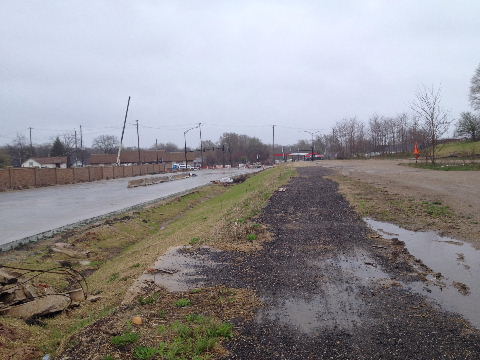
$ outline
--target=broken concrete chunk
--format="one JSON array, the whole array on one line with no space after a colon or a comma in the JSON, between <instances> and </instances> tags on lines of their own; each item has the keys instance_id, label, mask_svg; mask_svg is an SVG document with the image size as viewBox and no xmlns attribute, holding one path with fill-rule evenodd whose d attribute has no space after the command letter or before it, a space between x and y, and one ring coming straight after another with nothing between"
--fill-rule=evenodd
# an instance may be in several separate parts
<instances>
[{"instance_id":1,"label":"broken concrete chunk","mask_svg":"<svg viewBox=\"0 0 480 360\"><path fill-rule=\"evenodd\" d=\"M7 284L11 284L17 282L17 278L23 275L17 272L11 271L4 268L0 268L0 284L5 285Z\"/></svg>"},{"instance_id":2,"label":"broken concrete chunk","mask_svg":"<svg viewBox=\"0 0 480 360\"><path fill-rule=\"evenodd\" d=\"M103 298L102 296L98 295L92 295L94 296L90 296L86 299L91 302L96 302Z\"/></svg>"},{"instance_id":3,"label":"broken concrete chunk","mask_svg":"<svg viewBox=\"0 0 480 360\"><path fill-rule=\"evenodd\" d=\"M79 302L85 300L85 294L83 290L83 289L79 288L81 289L76 289L68 292L68 294L70 297L72 301Z\"/></svg>"},{"instance_id":4,"label":"broken concrete chunk","mask_svg":"<svg viewBox=\"0 0 480 360\"><path fill-rule=\"evenodd\" d=\"M48 295L22 304L11 306L5 309L0 310L1 314L20 318L24 319L28 319L49 314L51 314L65 310L69 306L71 301L69 297L64 295Z\"/></svg>"},{"instance_id":5,"label":"broken concrete chunk","mask_svg":"<svg viewBox=\"0 0 480 360\"><path fill-rule=\"evenodd\" d=\"M59 247L61 248L56 247L52 247L52 251L64 254L70 257L75 258L86 257L88 256L88 252L76 250L65 248Z\"/></svg>"}]
</instances>

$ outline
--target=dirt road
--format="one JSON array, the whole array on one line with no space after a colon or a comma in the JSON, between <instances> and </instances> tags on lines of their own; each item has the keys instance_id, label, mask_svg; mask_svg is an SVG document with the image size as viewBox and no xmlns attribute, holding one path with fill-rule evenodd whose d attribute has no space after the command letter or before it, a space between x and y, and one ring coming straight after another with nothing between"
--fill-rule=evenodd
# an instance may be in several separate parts
<instances>
[{"instance_id":1,"label":"dirt road","mask_svg":"<svg viewBox=\"0 0 480 360\"><path fill-rule=\"evenodd\" d=\"M263 249L254 253L226 252L215 252L211 254L218 266L215 270L206 269L207 283L252 289L263 299L264 305L257 313L256 320L237 323L241 335L227 344L231 359L480 359L480 332L459 316L445 311L411 289L409 285L422 280L421 272L410 262L402 244L384 241L380 246L377 238L369 236L368 228L339 193L335 183L324 178L330 171L321 167L299 168L300 175L289 184L286 191L275 193L260 220L269 227L274 235L273 241L266 243ZM381 170L382 176L394 176Z\"/></svg>"},{"instance_id":2,"label":"dirt road","mask_svg":"<svg viewBox=\"0 0 480 360\"><path fill-rule=\"evenodd\" d=\"M444 202L460 213L472 214L476 216L480 216L480 174L476 171L437 171L397 165L407 160L329 160L317 164L318 165L336 170L344 175L351 176L369 183L386 187L392 192L398 192L417 197L433 198Z\"/></svg>"}]
</instances>

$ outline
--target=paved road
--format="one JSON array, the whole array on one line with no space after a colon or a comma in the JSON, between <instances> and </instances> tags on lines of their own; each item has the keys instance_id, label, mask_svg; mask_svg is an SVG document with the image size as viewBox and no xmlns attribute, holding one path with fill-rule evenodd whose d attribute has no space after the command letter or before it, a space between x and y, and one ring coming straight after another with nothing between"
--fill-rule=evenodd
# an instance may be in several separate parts
<instances>
[{"instance_id":1,"label":"paved road","mask_svg":"<svg viewBox=\"0 0 480 360\"><path fill-rule=\"evenodd\" d=\"M1 227L0 248L8 248L14 243L23 242L37 238L39 234L60 228L147 202L168 197L207 184L213 180L228 176L256 171L251 169L225 169L221 170L204 170L195 172L198 176L186 179L148 186L127 189L128 180L140 178L125 178L61 186L49 187L19 191L0 193L0 221Z\"/></svg>"}]
</instances>

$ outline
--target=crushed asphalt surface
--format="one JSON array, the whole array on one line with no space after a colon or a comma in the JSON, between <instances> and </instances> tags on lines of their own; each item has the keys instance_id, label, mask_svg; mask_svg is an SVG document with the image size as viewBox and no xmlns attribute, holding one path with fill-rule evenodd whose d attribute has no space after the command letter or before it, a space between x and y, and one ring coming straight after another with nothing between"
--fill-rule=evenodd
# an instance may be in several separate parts
<instances>
[{"instance_id":1,"label":"crushed asphalt surface","mask_svg":"<svg viewBox=\"0 0 480 360\"><path fill-rule=\"evenodd\" d=\"M255 290L264 303L253 320L245 322L239 319L236 324L240 334L227 344L231 359L480 359L480 332L458 315L444 311L424 297L410 290L408 284L422 280L414 267L400 257L393 262L369 234L368 227L338 192L336 184L324 177L332 171L319 167L299 168L300 175L292 180L285 192L276 192L259 220L273 232L273 241L264 244L263 250L250 253L230 252L211 252L211 256L217 265L213 271L209 268L204 270L208 283Z\"/></svg>"}]
</instances>

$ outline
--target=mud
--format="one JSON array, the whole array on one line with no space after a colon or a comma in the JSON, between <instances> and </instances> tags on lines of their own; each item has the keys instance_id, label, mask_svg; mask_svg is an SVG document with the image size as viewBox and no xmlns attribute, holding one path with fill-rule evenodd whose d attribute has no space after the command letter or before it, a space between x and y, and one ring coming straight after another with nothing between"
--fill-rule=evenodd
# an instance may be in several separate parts
<instances>
[{"instance_id":1,"label":"mud","mask_svg":"<svg viewBox=\"0 0 480 360\"><path fill-rule=\"evenodd\" d=\"M261 216L261 220L274 235L272 241L265 243L262 249L254 253L226 252L211 252L208 257L217 264L213 271L209 267L199 270L205 278L205 284L252 289L264 302L254 320L236 323L241 334L227 345L232 359L480 359L480 333L465 319L440 307L424 294L413 289L419 284L424 285L424 276L416 269L421 267L408 263L401 241L386 243L372 236L368 227L338 192L336 184L324 178L330 171L319 167L299 168L300 175L289 184L284 192L276 192ZM398 252L393 261L391 255L393 251Z\"/></svg>"}]
</instances>

